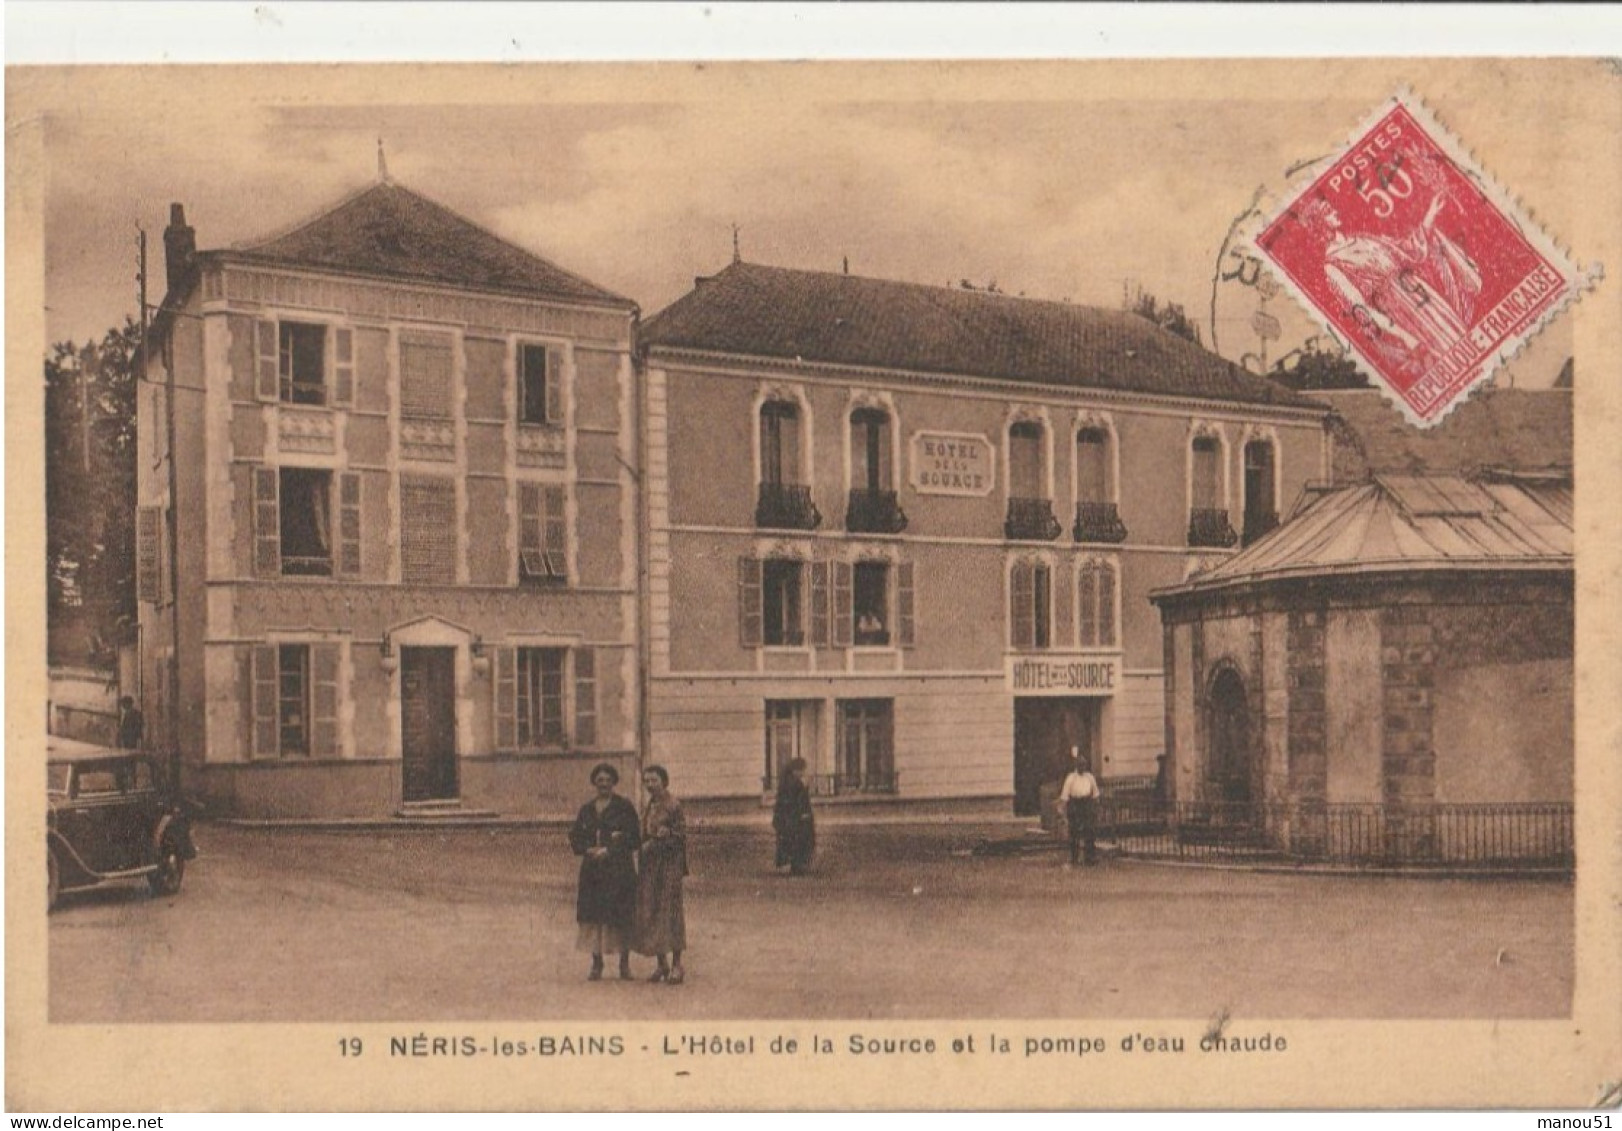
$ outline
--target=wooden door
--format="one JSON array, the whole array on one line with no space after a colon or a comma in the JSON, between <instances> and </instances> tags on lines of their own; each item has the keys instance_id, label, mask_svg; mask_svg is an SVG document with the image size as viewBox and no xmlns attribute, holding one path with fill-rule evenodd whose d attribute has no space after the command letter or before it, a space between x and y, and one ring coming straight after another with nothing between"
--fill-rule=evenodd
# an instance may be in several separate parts
<instances>
[{"instance_id":1,"label":"wooden door","mask_svg":"<svg viewBox=\"0 0 1622 1131\"><path fill-rule=\"evenodd\" d=\"M402 795L405 802L451 799L458 796L455 701L455 649L450 647L403 647L400 654L402 718Z\"/></svg>"}]
</instances>

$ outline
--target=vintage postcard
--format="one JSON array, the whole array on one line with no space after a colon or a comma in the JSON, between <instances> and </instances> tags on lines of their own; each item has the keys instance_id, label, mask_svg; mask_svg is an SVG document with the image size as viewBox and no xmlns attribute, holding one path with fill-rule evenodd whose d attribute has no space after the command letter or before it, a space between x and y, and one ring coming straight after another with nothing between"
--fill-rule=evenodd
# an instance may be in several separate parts
<instances>
[{"instance_id":1,"label":"vintage postcard","mask_svg":"<svg viewBox=\"0 0 1622 1131\"><path fill-rule=\"evenodd\" d=\"M1615 1108L1622 1093L1615 577L1622 132L1614 62L1416 59L1157 62L10 67L7 76L7 1105L13 1110Z\"/></svg>"}]
</instances>

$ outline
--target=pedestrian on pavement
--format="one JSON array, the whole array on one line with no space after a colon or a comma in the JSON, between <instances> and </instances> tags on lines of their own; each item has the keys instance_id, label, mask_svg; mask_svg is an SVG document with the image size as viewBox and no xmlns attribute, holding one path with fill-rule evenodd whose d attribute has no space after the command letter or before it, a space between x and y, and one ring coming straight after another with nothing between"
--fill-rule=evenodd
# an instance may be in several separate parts
<instances>
[{"instance_id":1,"label":"pedestrian on pavement","mask_svg":"<svg viewBox=\"0 0 1622 1131\"><path fill-rule=\"evenodd\" d=\"M144 720L142 713L137 707L133 697L126 695L121 698L118 705L117 744L119 748L133 750L140 749L143 741Z\"/></svg>"},{"instance_id":2,"label":"pedestrian on pavement","mask_svg":"<svg viewBox=\"0 0 1622 1131\"><path fill-rule=\"evenodd\" d=\"M776 867L789 866L791 876L805 875L814 855L815 840L814 816L809 788L804 779L808 763L802 758L794 758L784 769L778 786L773 817L773 827L776 833Z\"/></svg>"},{"instance_id":3,"label":"pedestrian on pavement","mask_svg":"<svg viewBox=\"0 0 1622 1131\"><path fill-rule=\"evenodd\" d=\"M1057 800L1057 807L1067 820L1070 858L1071 866L1081 862L1091 865L1096 861L1096 832L1097 804L1101 789L1091 771L1089 760L1073 751L1071 768L1065 779Z\"/></svg>"},{"instance_id":4,"label":"pedestrian on pavement","mask_svg":"<svg viewBox=\"0 0 1622 1131\"><path fill-rule=\"evenodd\" d=\"M594 767L589 777L596 795L582 806L568 836L571 848L581 859L577 898L577 921L579 925L577 949L591 953L590 981L602 980L605 952L614 951L619 954L619 975L622 980L631 978L629 954L633 938L637 891L636 853L640 845L640 823L634 805L614 791L620 778L615 766L605 762Z\"/></svg>"},{"instance_id":5,"label":"pedestrian on pavement","mask_svg":"<svg viewBox=\"0 0 1622 1131\"><path fill-rule=\"evenodd\" d=\"M655 764L645 767L641 778L648 797L642 815L641 866L638 881L636 912L637 952L657 958L657 967L650 980L679 986L685 979L682 957L685 946L685 922L683 902L683 881L688 872L685 844L685 818L680 804L669 791L669 775L664 767Z\"/></svg>"}]
</instances>

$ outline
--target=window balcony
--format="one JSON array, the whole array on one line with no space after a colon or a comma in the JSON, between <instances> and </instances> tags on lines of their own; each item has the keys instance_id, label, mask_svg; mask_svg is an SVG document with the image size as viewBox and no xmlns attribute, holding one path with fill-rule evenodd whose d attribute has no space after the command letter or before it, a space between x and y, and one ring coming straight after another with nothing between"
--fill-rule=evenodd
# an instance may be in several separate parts
<instances>
[{"instance_id":1,"label":"window balcony","mask_svg":"<svg viewBox=\"0 0 1622 1131\"><path fill-rule=\"evenodd\" d=\"M1242 545L1248 546L1278 526L1280 522L1278 512L1271 510L1247 510L1245 514L1242 538Z\"/></svg>"},{"instance_id":2,"label":"window balcony","mask_svg":"<svg viewBox=\"0 0 1622 1131\"><path fill-rule=\"evenodd\" d=\"M822 516L811 500L810 488L806 485L782 483L760 483L755 520L756 527L777 529L812 530L819 526Z\"/></svg>"},{"instance_id":3,"label":"window balcony","mask_svg":"<svg viewBox=\"0 0 1622 1131\"><path fill-rule=\"evenodd\" d=\"M905 513L899 505L897 491L859 488L850 490L846 521L846 531L856 533L899 534L906 529L908 521Z\"/></svg>"},{"instance_id":4,"label":"window balcony","mask_svg":"<svg viewBox=\"0 0 1622 1131\"><path fill-rule=\"evenodd\" d=\"M1238 536L1229 523L1228 512L1224 509L1195 508L1191 511L1187 543L1192 547L1230 548L1238 541Z\"/></svg>"},{"instance_id":5,"label":"window balcony","mask_svg":"<svg viewBox=\"0 0 1622 1131\"><path fill-rule=\"evenodd\" d=\"M1075 541L1079 543L1123 543L1127 536L1127 530L1119 517L1117 504L1102 502L1079 502L1077 508L1073 532Z\"/></svg>"},{"instance_id":6,"label":"window balcony","mask_svg":"<svg viewBox=\"0 0 1622 1131\"><path fill-rule=\"evenodd\" d=\"M1051 500L1043 498L1031 498L1009 497L1005 527L1005 537L1010 540L1053 541L1061 532L1061 526L1053 513Z\"/></svg>"}]
</instances>

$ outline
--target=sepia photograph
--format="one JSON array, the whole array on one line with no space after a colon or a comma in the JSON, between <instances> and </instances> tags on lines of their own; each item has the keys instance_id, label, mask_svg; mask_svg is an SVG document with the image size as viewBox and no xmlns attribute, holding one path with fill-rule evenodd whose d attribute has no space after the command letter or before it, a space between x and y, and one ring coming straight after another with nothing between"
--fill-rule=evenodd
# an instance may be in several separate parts
<instances>
[{"instance_id":1,"label":"sepia photograph","mask_svg":"<svg viewBox=\"0 0 1622 1131\"><path fill-rule=\"evenodd\" d=\"M1617 1104L1618 1025L1614 522L1616 388L1617 72L1599 60L7 67L9 644L7 1104L15 1110L101 1095L125 1109L747 1107L1182 1107L1217 1081L1220 1107ZM154 1066L112 1082L53 1050L78 1045ZM593 1098L599 1081L629 1072L646 1090ZM192 1076L163 1054L207 1045Z\"/></svg>"}]
</instances>

